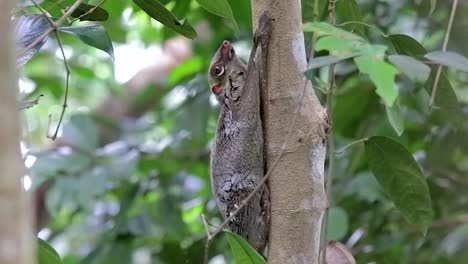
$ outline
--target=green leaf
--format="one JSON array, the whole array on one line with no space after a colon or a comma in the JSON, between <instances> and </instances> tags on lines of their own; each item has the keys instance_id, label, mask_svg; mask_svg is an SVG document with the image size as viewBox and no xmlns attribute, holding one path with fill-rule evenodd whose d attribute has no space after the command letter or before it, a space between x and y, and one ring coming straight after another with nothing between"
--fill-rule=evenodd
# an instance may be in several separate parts
<instances>
[{"instance_id":1,"label":"green leaf","mask_svg":"<svg viewBox=\"0 0 468 264\"><path fill-rule=\"evenodd\" d=\"M228 231L223 231L227 236L230 245L235 259L236 263L249 264L265 264L267 263L264 259L245 239L239 235Z\"/></svg>"},{"instance_id":2,"label":"green leaf","mask_svg":"<svg viewBox=\"0 0 468 264\"><path fill-rule=\"evenodd\" d=\"M344 1L337 1L336 4L336 11L338 15L341 19L343 23L350 22L360 22L362 19L362 15L358 4L353 0L346 0ZM350 30L355 30L362 31L363 29L363 25L361 24L355 23L351 23L344 26L346 27Z\"/></svg>"},{"instance_id":3,"label":"green leaf","mask_svg":"<svg viewBox=\"0 0 468 264\"><path fill-rule=\"evenodd\" d=\"M430 10L428 16L431 16L435 10L436 9L437 1L438 0L430 0Z\"/></svg>"},{"instance_id":4,"label":"green leaf","mask_svg":"<svg viewBox=\"0 0 468 264\"><path fill-rule=\"evenodd\" d=\"M112 60L114 60L114 52L112 42L109 37L104 27L100 25L92 25L88 26L74 26L60 27L59 30L66 33L71 34L77 37L82 41L87 44L91 46L101 50L107 53L111 56Z\"/></svg>"},{"instance_id":5,"label":"green leaf","mask_svg":"<svg viewBox=\"0 0 468 264\"><path fill-rule=\"evenodd\" d=\"M456 113L461 113L461 109L459 105L458 99L448 78L443 70L441 74L439 79L438 88L435 99L435 105L442 108L450 111ZM424 89L430 94L432 90L433 84L435 81L435 75L430 77L430 79Z\"/></svg>"},{"instance_id":6,"label":"green leaf","mask_svg":"<svg viewBox=\"0 0 468 264\"><path fill-rule=\"evenodd\" d=\"M48 39L48 35L41 41L24 53L25 48L32 44L43 34L51 28L51 26L47 18L42 15L30 14L28 15L22 15L17 17L13 20L14 26L14 31L16 42L16 49L17 53L16 64L16 68L18 69L24 66L28 61L34 57Z\"/></svg>"},{"instance_id":7,"label":"green leaf","mask_svg":"<svg viewBox=\"0 0 468 264\"><path fill-rule=\"evenodd\" d=\"M424 57L442 65L454 68L463 71L468 72L468 59L462 55L454 52L448 51L435 51L433 52L427 53Z\"/></svg>"},{"instance_id":8,"label":"green leaf","mask_svg":"<svg viewBox=\"0 0 468 264\"><path fill-rule=\"evenodd\" d=\"M33 181L32 190L34 190L40 186L44 182L55 176L63 174L71 174L76 173L91 165L91 158L79 153L73 152L69 154L63 154L56 152L47 152L40 155L38 155L36 161L32 167L30 171L33 176L35 180Z\"/></svg>"},{"instance_id":9,"label":"green leaf","mask_svg":"<svg viewBox=\"0 0 468 264\"><path fill-rule=\"evenodd\" d=\"M350 195L356 195L361 199L366 201L372 203L378 200L382 200L384 197L382 190L380 186L373 175L369 172L365 171L357 174L351 181L347 186L346 193Z\"/></svg>"},{"instance_id":10,"label":"green leaf","mask_svg":"<svg viewBox=\"0 0 468 264\"><path fill-rule=\"evenodd\" d=\"M335 64L342 61L353 57L357 55L358 54L351 54L353 55L343 56L345 57L327 56L317 57L313 58L310 60L306 70L304 73L309 79L314 77L311 74L313 69L319 68L333 64Z\"/></svg>"},{"instance_id":11,"label":"green leaf","mask_svg":"<svg viewBox=\"0 0 468 264\"><path fill-rule=\"evenodd\" d=\"M460 107L459 107L457 98L449 81L443 72L442 73L439 82L439 87L435 101L436 106L452 111L451 112L459 114L461 111ZM407 55L413 57L423 57L427 52L425 48L416 40L406 35L398 34L400 35L390 35L389 38L397 53ZM435 76L430 76L429 82L427 81L425 86L425 90L430 94L433 84L435 80Z\"/></svg>"},{"instance_id":12,"label":"green leaf","mask_svg":"<svg viewBox=\"0 0 468 264\"><path fill-rule=\"evenodd\" d=\"M351 39L364 41L363 40L360 36L354 34L347 31L334 26L328 23L322 22L311 22L309 23L305 23L303 26L303 30L306 32L313 32L317 33L318 36L333 36L338 37L342 39Z\"/></svg>"},{"instance_id":13,"label":"green leaf","mask_svg":"<svg viewBox=\"0 0 468 264\"><path fill-rule=\"evenodd\" d=\"M163 24L169 28L191 39L197 38L197 34L189 22L184 19L180 20L163 5L156 0L133 0L140 8L146 12L149 16Z\"/></svg>"},{"instance_id":14,"label":"green leaf","mask_svg":"<svg viewBox=\"0 0 468 264\"><path fill-rule=\"evenodd\" d=\"M212 13L219 16L232 20L235 24L236 29L238 29L231 7L227 1L225 0L196 0L203 8Z\"/></svg>"},{"instance_id":15,"label":"green leaf","mask_svg":"<svg viewBox=\"0 0 468 264\"><path fill-rule=\"evenodd\" d=\"M379 183L385 192L408 221L412 224L417 225L425 235L428 227L431 223L433 216L433 212L429 190L427 183L419 166L412 156L404 146L390 138L378 136L374 136L365 141L365 150L370 168Z\"/></svg>"},{"instance_id":16,"label":"green leaf","mask_svg":"<svg viewBox=\"0 0 468 264\"><path fill-rule=\"evenodd\" d=\"M203 59L197 56L183 63L171 72L168 79L168 83L170 87L173 87L180 83L184 81L188 81L189 79L194 77L197 73L200 73L203 68Z\"/></svg>"},{"instance_id":17,"label":"green leaf","mask_svg":"<svg viewBox=\"0 0 468 264\"><path fill-rule=\"evenodd\" d=\"M109 13L104 9L100 7L84 3L83 3L78 6L78 7L70 16L76 18L80 17L79 20L82 21L105 21L109 18Z\"/></svg>"},{"instance_id":18,"label":"green leaf","mask_svg":"<svg viewBox=\"0 0 468 264\"><path fill-rule=\"evenodd\" d=\"M354 58L355 61L360 71L360 72L368 74L370 78L377 88L376 92L383 100L387 106L392 106L396 99L398 95L398 91L394 80L398 70L382 59L374 56L367 55Z\"/></svg>"},{"instance_id":19,"label":"green leaf","mask_svg":"<svg viewBox=\"0 0 468 264\"><path fill-rule=\"evenodd\" d=\"M397 52L397 53L407 55L413 57L418 57L422 56L426 53L426 49L417 41L411 37L406 35L400 34L394 34L396 35L392 35L388 36L388 38L391 42Z\"/></svg>"},{"instance_id":20,"label":"green leaf","mask_svg":"<svg viewBox=\"0 0 468 264\"><path fill-rule=\"evenodd\" d=\"M426 82L429 77L431 71L430 67L419 61L411 57L404 55L390 55L388 58L390 62L396 66L403 73L409 77L413 81L422 83Z\"/></svg>"},{"instance_id":21,"label":"green leaf","mask_svg":"<svg viewBox=\"0 0 468 264\"><path fill-rule=\"evenodd\" d=\"M336 240L338 241L343 239L346 235L348 231L349 226L349 222L348 215L345 210L339 207L332 207L334 208L330 208L329 215L329 219L327 235L329 240Z\"/></svg>"},{"instance_id":22,"label":"green leaf","mask_svg":"<svg viewBox=\"0 0 468 264\"><path fill-rule=\"evenodd\" d=\"M66 143L89 152L94 153L97 146L97 130L96 126L94 122L88 115L82 114L78 114L71 117L69 121L64 125L63 130L63 134L62 138Z\"/></svg>"},{"instance_id":23,"label":"green leaf","mask_svg":"<svg viewBox=\"0 0 468 264\"><path fill-rule=\"evenodd\" d=\"M317 51L326 50L330 51L332 55L340 57L349 57L356 54L368 44L362 40L358 39L353 39L343 38L338 36L330 35L331 36L326 36L319 38L317 42L315 47Z\"/></svg>"},{"instance_id":24,"label":"green leaf","mask_svg":"<svg viewBox=\"0 0 468 264\"><path fill-rule=\"evenodd\" d=\"M37 239L38 243L37 250L38 264L61 264L62 262L57 252L45 241L39 238Z\"/></svg>"},{"instance_id":25,"label":"green leaf","mask_svg":"<svg viewBox=\"0 0 468 264\"><path fill-rule=\"evenodd\" d=\"M387 117L389 121L393 128L400 137L404 131L404 123L401 112L398 102L395 102L392 107L385 106L386 110Z\"/></svg>"}]
</instances>

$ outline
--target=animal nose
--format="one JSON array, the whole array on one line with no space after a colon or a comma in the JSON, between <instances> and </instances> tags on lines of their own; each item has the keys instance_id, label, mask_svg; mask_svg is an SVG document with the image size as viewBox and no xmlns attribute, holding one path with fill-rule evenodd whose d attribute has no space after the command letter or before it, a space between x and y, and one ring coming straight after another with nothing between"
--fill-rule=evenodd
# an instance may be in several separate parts
<instances>
[{"instance_id":1,"label":"animal nose","mask_svg":"<svg viewBox=\"0 0 468 264\"><path fill-rule=\"evenodd\" d=\"M223 45L223 46L227 46L230 45L230 42L226 40L224 40Z\"/></svg>"}]
</instances>

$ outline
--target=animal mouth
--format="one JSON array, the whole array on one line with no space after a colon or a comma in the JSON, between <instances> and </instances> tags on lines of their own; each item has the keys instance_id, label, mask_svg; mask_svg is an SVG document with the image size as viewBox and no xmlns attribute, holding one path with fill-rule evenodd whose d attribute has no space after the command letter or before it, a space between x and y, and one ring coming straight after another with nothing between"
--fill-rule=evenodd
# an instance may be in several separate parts
<instances>
[{"instance_id":1,"label":"animal mouth","mask_svg":"<svg viewBox=\"0 0 468 264\"><path fill-rule=\"evenodd\" d=\"M225 40L222 44L221 47L221 51L223 60L230 60L234 57L235 53L233 46L231 45L229 41Z\"/></svg>"}]
</instances>

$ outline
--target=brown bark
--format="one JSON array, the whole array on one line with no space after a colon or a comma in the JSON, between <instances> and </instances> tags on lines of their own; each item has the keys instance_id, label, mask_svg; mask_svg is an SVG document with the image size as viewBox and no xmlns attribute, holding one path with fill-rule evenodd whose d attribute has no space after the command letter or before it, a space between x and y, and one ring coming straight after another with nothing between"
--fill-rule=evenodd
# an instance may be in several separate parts
<instances>
[{"instance_id":1,"label":"brown bark","mask_svg":"<svg viewBox=\"0 0 468 264\"><path fill-rule=\"evenodd\" d=\"M19 134L20 136L18 107L16 98L17 88L17 82L15 66L15 49L13 37L13 29L10 10L14 8L15 4L15 0L0 0L0 7L0 48L0 145L1 149L0 154L0 167L2 171L0 174L0 263L5 264L29 264L34 263L33 244L31 210L27 193L23 190L21 179L24 174L24 168L22 162L19 146Z\"/></svg>"},{"instance_id":2,"label":"brown bark","mask_svg":"<svg viewBox=\"0 0 468 264\"><path fill-rule=\"evenodd\" d=\"M327 203L324 188L324 166L326 151L326 129L327 125L325 109L321 106L309 83L304 93L305 78L303 72L306 67L306 55L304 45L304 37L302 32L301 1L267 0L252 0L252 6L255 22L264 11L269 12L274 19L269 53L268 68L268 114L269 118L267 122L268 156L268 166L272 165L282 151L282 145L289 133L285 153L270 177L271 223L268 259L270 263L319 263L320 238L322 222L325 208ZM301 108L297 115L292 132L288 133L289 128L300 104Z\"/></svg>"}]
</instances>

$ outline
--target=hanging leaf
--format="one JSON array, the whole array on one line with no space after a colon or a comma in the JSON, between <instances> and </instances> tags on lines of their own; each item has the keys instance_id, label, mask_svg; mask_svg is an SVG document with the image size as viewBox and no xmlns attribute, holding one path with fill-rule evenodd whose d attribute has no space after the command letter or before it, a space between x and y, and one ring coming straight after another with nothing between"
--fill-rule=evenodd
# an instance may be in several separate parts
<instances>
[{"instance_id":1,"label":"hanging leaf","mask_svg":"<svg viewBox=\"0 0 468 264\"><path fill-rule=\"evenodd\" d=\"M345 1L337 1L336 4L336 12L341 19L340 21L345 22L343 23L350 22L359 22L362 20L362 16L361 11L358 4L353 0L347 0ZM362 31L363 29L363 25L359 23L350 23L345 25L346 28L350 30L355 30Z\"/></svg>"},{"instance_id":2,"label":"hanging leaf","mask_svg":"<svg viewBox=\"0 0 468 264\"><path fill-rule=\"evenodd\" d=\"M114 60L114 52L112 42L104 27L100 25L91 25L89 26L74 26L60 27L59 30L66 33L71 34L77 37L82 41L90 46L94 47L103 51L107 53L111 56L112 60Z\"/></svg>"},{"instance_id":3,"label":"hanging leaf","mask_svg":"<svg viewBox=\"0 0 468 264\"><path fill-rule=\"evenodd\" d=\"M422 56L427 53L425 48L416 40L409 36L402 34L394 34L396 35L392 35L388 36L388 38L391 42L397 53L410 56L413 57L418 57Z\"/></svg>"},{"instance_id":4,"label":"hanging leaf","mask_svg":"<svg viewBox=\"0 0 468 264\"><path fill-rule=\"evenodd\" d=\"M427 53L424 57L442 65L454 68L463 71L468 72L468 59L462 55L454 52L448 51L435 51L433 52Z\"/></svg>"},{"instance_id":5,"label":"hanging leaf","mask_svg":"<svg viewBox=\"0 0 468 264\"><path fill-rule=\"evenodd\" d=\"M449 81L442 71L439 82L439 87L435 101L435 105L444 109L449 110L453 113L460 114L461 112L456 95ZM389 38L397 53L407 55L413 57L423 57L427 52L425 48L417 41L411 37L406 35L399 34L397 35L390 35ZM435 76L430 76L430 79L426 83L424 87L426 91L430 94L435 80Z\"/></svg>"},{"instance_id":6,"label":"hanging leaf","mask_svg":"<svg viewBox=\"0 0 468 264\"><path fill-rule=\"evenodd\" d=\"M407 76L413 81L422 83L426 82L429 77L431 71L430 67L419 61L411 57L404 55L390 55L388 57L389 61L397 67L401 72Z\"/></svg>"},{"instance_id":7,"label":"hanging leaf","mask_svg":"<svg viewBox=\"0 0 468 264\"><path fill-rule=\"evenodd\" d=\"M30 14L28 15L22 15L18 17L13 20L14 26L15 26L14 31L16 42L16 50L17 54L16 63L16 68L18 69L22 67L37 53L47 40L48 36L45 37L35 45L25 52L25 50L28 46L32 44L42 35L52 27L46 17L42 15Z\"/></svg>"},{"instance_id":8,"label":"hanging leaf","mask_svg":"<svg viewBox=\"0 0 468 264\"><path fill-rule=\"evenodd\" d=\"M238 29L231 7L227 1L225 0L196 0L203 8L212 13L219 16L232 20L235 24L236 29Z\"/></svg>"},{"instance_id":9,"label":"hanging leaf","mask_svg":"<svg viewBox=\"0 0 468 264\"><path fill-rule=\"evenodd\" d=\"M189 23L189 22L184 19L180 20L172 13L162 4L156 0L133 0L140 8L146 12L149 16L163 24L169 28L191 39L197 38L197 33Z\"/></svg>"},{"instance_id":10,"label":"hanging leaf","mask_svg":"<svg viewBox=\"0 0 468 264\"><path fill-rule=\"evenodd\" d=\"M421 231L425 234L429 225L430 225L433 217L433 213L428 185L419 166L413 157L403 145L387 137L375 136L365 141L365 150L370 168L379 183L385 192L408 221L412 224L418 226Z\"/></svg>"},{"instance_id":11,"label":"hanging leaf","mask_svg":"<svg viewBox=\"0 0 468 264\"><path fill-rule=\"evenodd\" d=\"M398 103L399 102L395 102L392 107L385 106L386 110L387 117L391 125L399 137L403 134L404 130L404 122L402 116L400 107Z\"/></svg>"},{"instance_id":12,"label":"hanging leaf","mask_svg":"<svg viewBox=\"0 0 468 264\"><path fill-rule=\"evenodd\" d=\"M37 239L38 243L37 250L38 264L61 264L62 262L58 254L48 243L43 240L39 238Z\"/></svg>"},{"instance_id":13,"label":"hanging leaf","mask_svg":"<svg viewBox=\"0 0 468 264\"><path fill-rule=\"evenodd\" d=\"M223 231L227 236L230 245L235 259L236 263L249 264L265 264L267 263L261 255L242 237L237 234L233 233L229 231Z\"/></svg>"},{"instance_id":14,"label":"hanging leaf","mask_svg":"<svg viewBox=\"0 0 468 264\"><path fill-rule=\"evenodd\" d=\"M109 18L109 13L104 9L100 7L84 3L83 3L79 5L77 9L76 9L72 12L71 17L76 18L80 17L79 18L80 21L105 21Z\"/></svg>"},{"instance_id":15,"label":"hanging leaf","mask_svg":"<svg viewBox=\"0 0 468 264\"><path fill-rule=\"evenodd\" d=\"M376 92L383 100L387 106L392 106L396 99L398 95L398 91L396 85L394 81L396 75L398 71L393 66L381 59L374 56L366 55L354 58L355 61L360 71L360 72L368 74L370 78L376 87Z\"/></svg>"}]
</instances>

